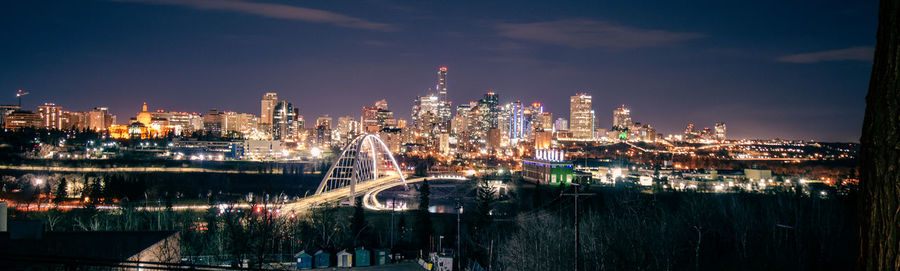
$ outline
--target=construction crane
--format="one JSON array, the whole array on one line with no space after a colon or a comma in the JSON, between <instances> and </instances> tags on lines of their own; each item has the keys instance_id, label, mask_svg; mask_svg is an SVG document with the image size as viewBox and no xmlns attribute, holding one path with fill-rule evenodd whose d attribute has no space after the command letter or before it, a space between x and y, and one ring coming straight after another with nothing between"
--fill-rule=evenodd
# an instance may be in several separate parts
<instances>
[{"instance_id":1,"label":"construction crane","mask_svg":"<svg viewBox=\"0 0 900 271\"><path fill-rule=\"evenodd\" d=\"M29 92L25 91L24 91L21 89L19 89L16 94L16 96L18 99L18 105L20 109L21 107L21 102L22 98L21 97L29 94Z\"/></svg>"}]
</instances>

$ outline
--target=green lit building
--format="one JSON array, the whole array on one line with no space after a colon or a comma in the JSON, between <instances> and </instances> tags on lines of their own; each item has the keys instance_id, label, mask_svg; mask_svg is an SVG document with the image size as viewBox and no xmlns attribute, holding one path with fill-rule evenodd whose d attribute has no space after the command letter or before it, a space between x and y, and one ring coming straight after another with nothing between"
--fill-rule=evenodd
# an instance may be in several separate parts
<instances>
[{"instance_id":1,"label":"green lit building","mask_svg":"<svg viewBox=\"0 0 900 271\"><path fill-rule=\"evenodd\" d=\"M536 150L535 158L527 158L522 160L522 176L527 180L543 184L555 184L570 183L574 180L575 176L573 169L573 165L570 161L566 161L564 151L560 150L540 150Z\"/></svg>"}]
</instances>

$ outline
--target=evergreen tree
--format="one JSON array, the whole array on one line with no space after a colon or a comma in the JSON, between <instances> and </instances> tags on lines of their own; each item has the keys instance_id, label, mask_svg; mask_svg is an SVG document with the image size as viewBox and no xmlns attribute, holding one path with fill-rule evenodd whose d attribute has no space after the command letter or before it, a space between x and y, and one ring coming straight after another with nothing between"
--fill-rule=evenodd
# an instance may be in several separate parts
<instances>
[{"instance_id":1,"label":"evergreen tree","mask_svg":"<svg viewBox=\"0 0 900 271\"><path fill-rule=\"evenodd\" d=\"M490 186L486 180L481 180L480 184L476 192L477 212L476 226L482 228L487 227L490 223L490 217L494 202L496 201L496 191Z\"/></svg>"},{"instance_id":2,"label":"evergreen tree","mask_svg":"<svg viewBox=\"0 0 900 271\"><path fill-rule=\"evenodd\" d=\"M56 189L55 196L53 200L54 204L58 204L62 202L67 198L68 198L67 189L67 180L64 178L62 178L59 183Z\"/></svg>"},{"instance_id":3,"label":"evergreen tree","mask_svg":"<svg viewBox=\"0 0 900 271\"><path fill-rule=\"evenodd\" d=\"M533 208L541 208L543 204L543 185L538 182L539 183L536 183L533 195Z\"/></svg>"},{"instance_id":4,"label":"evergreen tree","mask_svg":"<svg viewBox=\"0 0 900 271\"><path fill-rule=\"evenodd\" d=\"M414 170L414 175L419 176L427 176L427 167L426 163L422 162L421 162L417 164Z\"/></svg>"},{"instance_id":5,"label":"evergreen tree","mask_svg":"<svg viewBox=\"0 0 900 271\"><path fill-rule=\"evenodd\" d=\"M476 191L476 203L477 205L474 216L475 221L471 228L472 238L476 244L488 244L493 237L491 212L496 201L496 191L488 184L487 180L482 179L479 186ZM475 247L470 250L475 259L482 264L488 264L489 252L484 246Z\"/></svg>"},{"instance_id":6,"label":"evergreen tree","mask_svg":"<svg viewBox=\"0 0 900 271\"><path fill-rule=\"evenodd\" d=\"M369 237L364 231L366 230L367 224L363 207L362 201L362 197L356 197L355 200L354 212L351 218L351 226L352 234L354 234L354 242L353 246L358 246L362 245L364 246L368 243L364 241Z\"/></svg>"},{"instance_id":7,"label":"evergreen tree","mask_svg":"<svg viewBox=\"0 0 900 271\"><path fill-rule=\"evenodd\" d=\"M93 203L100 202L102 198L102 191L101 180L97 177L90 185L88 190L89 201Z\"/></svg>"},{"instance_id":8,"label":"evergreen tree","mask_svg":"<svg viewBox=\"0 0 900 271\"><path fill-rule=\"evenodd\" d=\"M419 244L419 248L428 251L433 229L433 227L429 211L428 210L430 202L430 189L428 181L425 179L419 189L419 205L416 211L417 216L416 220L415 235L415 243Z\"/></svg>"}]
</instances>

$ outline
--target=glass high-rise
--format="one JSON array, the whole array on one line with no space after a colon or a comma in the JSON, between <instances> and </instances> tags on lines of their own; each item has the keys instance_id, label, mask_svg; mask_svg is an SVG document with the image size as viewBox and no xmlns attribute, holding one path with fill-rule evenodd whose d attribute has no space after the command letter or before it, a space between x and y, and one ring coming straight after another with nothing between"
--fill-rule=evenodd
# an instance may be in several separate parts
<instances>
[{"instance_id":1,"label":"glass high-rise","mask_svg":"<svg viewBox=\"0 0 900 271\"><path fill-rule=\"evenodd\" d=\"M266 93L263 97L261 101L261 112L260 116L259 123L265 125L271 125L273 122L273 112L276 105L278 101L277 93L272 92Z\"/></svg>"},{"instance_id":2,"label":"glass high-rise","mask_svg":"<svg viewBox=\"0 0 900 271\"><path fill-rule=\"evenodd\" d=\"M574 139L587 140L593 139L593 133L594 127L593 114L591 109L592 103L592 97L584 93L579 93L570 97L570 123L569 131L571 132Z\"/></svg>"},{"instance_id":3,"label":"glass high-rise","mask_svg":"<svg viewBox=\"0 0 900 271\"><path fill-rule=\"evenodd\" d=\"M623 104L622 106L614 110L613 128L616 130L625 130L630 128L633 124L632 120L630 116L630 110L627 106Z\"/></svg>"}]
</instances>

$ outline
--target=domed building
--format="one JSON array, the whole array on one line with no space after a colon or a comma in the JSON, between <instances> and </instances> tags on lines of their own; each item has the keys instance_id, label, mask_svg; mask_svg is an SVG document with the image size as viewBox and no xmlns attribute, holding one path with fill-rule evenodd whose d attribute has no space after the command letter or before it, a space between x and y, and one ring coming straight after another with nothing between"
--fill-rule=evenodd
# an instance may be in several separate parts
<instances>
[{"instance_id":1,"label":"domed building","mask_svg":"<svg viewBox=\"0 0 900 271\"><path fill-rule=\"evenodd\" d=\"M151 124L152 120L152 116L150 112L148 112L148 108L146 102L144 102L142 107L142 111L137 115L137 122L141 123L145 126L149 126Z\"/></svg>"}]
</instances>

